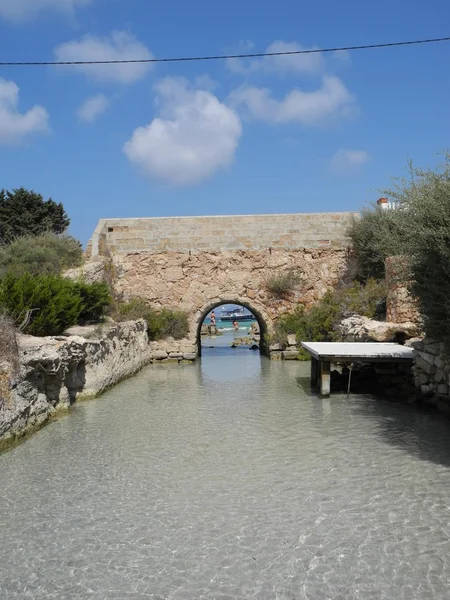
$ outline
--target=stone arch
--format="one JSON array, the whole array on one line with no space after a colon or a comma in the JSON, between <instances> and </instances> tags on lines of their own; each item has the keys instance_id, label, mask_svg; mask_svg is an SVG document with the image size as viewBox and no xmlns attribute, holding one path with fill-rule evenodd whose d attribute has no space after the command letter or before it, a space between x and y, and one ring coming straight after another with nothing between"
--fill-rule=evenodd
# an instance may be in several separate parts
<instances>
[{"instance_id":1,"label":"stone arch","mask_svg":"<svg viewBox=\"0 0 450 600\"><path fill-rule=\"evenodd\" d=\"M233 304L242 306L251 312L255 317L259 326L261 335L260 348L260 354L269 355L269 349L266 343L266 335L272 333L272 320L264 308L258 303L251 299L241 297L225 296L222 298L216 298L212 299L203 305L200 309L196 311L195 316L191 325L191 331L195 332L195 339L199 357L201 354L201 327L204 320L209 313L216 308L225 304Z\"/></svg>"}]
</instances>

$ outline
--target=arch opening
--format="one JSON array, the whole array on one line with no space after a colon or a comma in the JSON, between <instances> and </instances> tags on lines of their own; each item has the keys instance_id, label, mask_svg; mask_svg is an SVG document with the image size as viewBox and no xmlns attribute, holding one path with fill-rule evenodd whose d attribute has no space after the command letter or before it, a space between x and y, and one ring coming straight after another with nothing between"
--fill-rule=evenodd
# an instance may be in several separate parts
<instances>
[{"instance_id":1,"label":"arch opening","mask_svg":"<svg viewBox=\"0 0 450 600\"><path fill-rule=\"evenodd\" d=\"M220 339L220 346L226 347L228 342L230 346L234 343L243 347L257 350L264 355L268 354L268 349L266 344L268 327L262 314L249 303L245 301L225 298L220 301L216 300L208 304L199 314L196 325L196 339L199 357L202 353L202 348L208 347L208 340L202 345L202 339L210 340L215 327L217 331L216 339ZM211 321L210 314L215 312L215 323ZM223 313L231 313L223 319ZM241 312L235 314L236 309Z\"/></svg>"}]
</instances>

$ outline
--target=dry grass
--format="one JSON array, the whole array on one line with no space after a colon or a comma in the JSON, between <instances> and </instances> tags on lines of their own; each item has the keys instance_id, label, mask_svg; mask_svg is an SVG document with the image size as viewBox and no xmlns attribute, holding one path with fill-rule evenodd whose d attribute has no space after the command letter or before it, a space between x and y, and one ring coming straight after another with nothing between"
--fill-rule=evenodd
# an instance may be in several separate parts
<instances>
[{"instance_id":1,"label":"dry grass","mask_svg":"<svg viewBox=\"0 0 450 600\"><path fill-rule=\"evenodd\" d=\"M291 294L302 278L292 269L285 271L279 271L266 277L265 286L269 294L276 298L281 299Z\"/></svg>"}]
</instances>

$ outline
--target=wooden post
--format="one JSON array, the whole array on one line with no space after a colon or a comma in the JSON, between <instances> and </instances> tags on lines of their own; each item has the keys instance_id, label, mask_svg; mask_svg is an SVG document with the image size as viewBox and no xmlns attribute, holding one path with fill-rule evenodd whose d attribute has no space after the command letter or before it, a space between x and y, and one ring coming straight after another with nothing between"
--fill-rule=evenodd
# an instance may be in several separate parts
<instances>
[{"instance_id":1,"label":"wooden post","mask_svg":"<svg viewBox=\"0 0 450 600\"><path fill-rule=\"evenodd\" d=\"M318 376L318 362L316 358L312 357L311 358L311 374L310 381L311 389L313 390L317 390Z\"/></svg>"},{"instance_id":2,"label":"wooden post","mask_svg":"<svg viewBox=\"0 0 450 600\"><path fill-rule=\"evenodd\" d=\"M330 397L330 361L320 361L320 392L323 397Z\"/></svg>"}]
</instances>

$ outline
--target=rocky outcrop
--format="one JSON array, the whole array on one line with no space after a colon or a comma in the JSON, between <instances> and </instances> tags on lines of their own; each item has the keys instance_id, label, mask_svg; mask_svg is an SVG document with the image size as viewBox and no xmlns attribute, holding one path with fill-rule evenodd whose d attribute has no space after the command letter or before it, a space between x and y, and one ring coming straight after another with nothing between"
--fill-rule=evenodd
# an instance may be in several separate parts
<instances>
[{"instance_id":1,"label":"rocky outcrop","mask_svg":"<svg viewBox=\"0 0 450 600\"><path fill-rule=\"evenodd\" d=\"M81 280L89 284L106 281L106 270L107 266L104 260L101 261L90 263L89 262L78 268L67 270L64 274L65 277L73 281L77 281Z\"/></svg>"},{"instance_id":2,"label":"rocky outcrop","mask_svg":"<svg viewBox=\"0 0 450 600\"><path fill-rule=\"evenodd\" d=\"M149 342L145 320L108 324L97 327L75 328L67 332L67 336L40 338L21 335L19 341L21 364L20 372L13 378L4 364L0 379L9 384L1 386L0 411L0 447L4 446L45 424L57 411L66 410L77 400L93 398L125 378L135 373L145 365L154 362L192 362L197 356L195 347L185 341L165 340L161 342Z\"/></svg>"},{"instance_id":3,"label":"rocky outcrop","mask_svg":"<svg viewBox=\"0 0 450 600\"><path fill-rule=\"evenodd\" d=\"M386 322L373 320L359 315L354 315L345 319L338 325L337 330L342 341L355 342L403 342L406 340L420 336L420 328L417 324L409 322L400 324L398 323Z\"/></svg>"}]
</instances>

